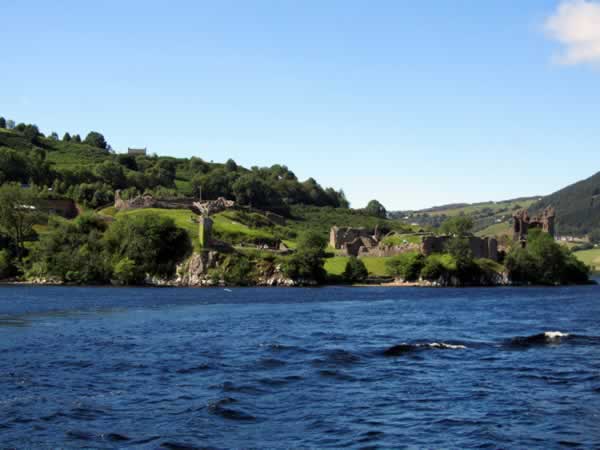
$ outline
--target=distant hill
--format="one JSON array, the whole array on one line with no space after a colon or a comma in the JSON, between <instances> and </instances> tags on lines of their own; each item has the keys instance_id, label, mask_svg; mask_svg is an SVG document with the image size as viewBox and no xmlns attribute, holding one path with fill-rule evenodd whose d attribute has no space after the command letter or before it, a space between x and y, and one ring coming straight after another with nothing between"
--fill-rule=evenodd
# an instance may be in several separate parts
<instances>
[{"instance_id":1,"label":"distant hill","mask_svg":"<svg viewBox=\"0 0 600 450\"><path fill-rule=\"evenodd\" d=\"M499 224L505 224L504 228L508 227L508 222L512 216L513 211L523 208L528 208L537 201L540 200L541 196L523 197L513 199L494 202L494 201L475 203L456 203L438 206L416 211L400 211L389 213L394 218L399 219L409 223L414 223L424 226L438 226L449 217L461 215L466 215L472 217L474 222L474 228L476 232L488 229L496 230Z\"/></svg>"},{"instance_id":2,"label":"distant hill","mask_svg":"<svg viewBox=\"0 0 600 450\"><path fill-rule=\"evenodd\" d=\"M549 206L556 208L556 223L558 233L565 235L584 235L589 233L594 229L600 228L600 171L589 178L570 185L558 191L543 198L531 206L531 211L539 211Z\"/></svg>"}]
</instances>

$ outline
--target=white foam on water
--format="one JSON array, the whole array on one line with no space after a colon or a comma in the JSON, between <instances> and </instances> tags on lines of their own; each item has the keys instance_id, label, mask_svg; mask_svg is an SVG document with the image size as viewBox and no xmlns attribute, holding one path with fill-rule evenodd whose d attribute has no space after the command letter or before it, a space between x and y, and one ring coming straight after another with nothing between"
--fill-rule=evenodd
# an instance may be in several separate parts
<instances>
[{"instance_id":1,"label":"white foam on water","mask_svg":"<svg viewBox=\"0 0 600 450\"><path fill-rule=\"evenodd\" d=\"M563 333L559 331L546 331L545 333L544 331L544 336L548 339L553 340L555 340L559 339L563 337L568 337L570 333Z\"/></svg>"},{"instance_id":2,"label":"white foam on water","mask_svg":"<svg viewBox=\"0 0 600 450\"><path fill-rule=\"evenodd\" d=\"M441 343L435 342L431 342L433 343L423 344L431 348L444 349L466 349L467 347L463 345L453 344L449 344L442 342Z\"/></svg>"}]
</instances>

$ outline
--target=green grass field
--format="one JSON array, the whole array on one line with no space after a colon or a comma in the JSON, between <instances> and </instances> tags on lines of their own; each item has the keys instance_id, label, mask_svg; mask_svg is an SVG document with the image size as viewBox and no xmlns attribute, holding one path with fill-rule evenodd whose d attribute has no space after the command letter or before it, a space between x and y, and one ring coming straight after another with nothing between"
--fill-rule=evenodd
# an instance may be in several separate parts
<instances>
[{"instance_id":1,"label":"green grass field","mask_svg":"<svg viewBox=\"0 0 600 450\"><path fill-rule=\"evenodd\" d=\"M500 222L502 223L497 223L481 230L475 233L477 236L484 237L489 237L494 236L499 237L505 235L512 235L512 230L511 225L507 222Z\"/></svg>"},{"instance_id":2,"label":"green grass field","mask_svg":"<svg viewBox=\"0 0 600 450\"><path fill-rule=\"evenodd\" d=\"M595 249L579 251L574 253L575 256L586 264L592 267L595 272L600 272L600 248L595 248Z\"/></svg>"},{"instance_id":3,"label":"green grass field","mask_svg":"<svg viewBox=\"0 0 600 450\"><path fill-rule=\"evenodd\" d=\"M386 257L362 257L361 259L364 263L370 275L379 276L385 276L387 275L385 267L385 263L390 258ZM346 256L334 256L336 257L329 258L325 260L325 269L329 275L340 275L344 272L347 262L350 258Z\"/></svg>"}]
</instances>

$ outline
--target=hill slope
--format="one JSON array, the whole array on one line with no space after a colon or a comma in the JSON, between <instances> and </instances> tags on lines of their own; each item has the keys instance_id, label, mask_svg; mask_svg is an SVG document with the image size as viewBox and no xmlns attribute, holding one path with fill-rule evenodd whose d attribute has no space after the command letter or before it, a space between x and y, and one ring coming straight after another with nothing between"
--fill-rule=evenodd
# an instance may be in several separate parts
<instances>
[{"instance_id":1,"label":"hill slope","mask_svg":"<svg viewBox=\"0 0 600 450\"><path fill-rule=\"evenodd\" d=\"M556 209L556 222L558 233L565 235L583 235L588 233L595 229L600 228L600 171L589 178L575 183L543 198L531 206L532 211L538 211L550 206Z\"/></svg>"},{"instance_id":2,"label":"hill slope","mask_svg":"<svg viewBox=\"0 0 600 450\"><path fill-rule=\"evenodd\" d=\"M513 211L523 208L528 208L533 204L540 199L540 195L535 197L526 197L494 202L493 201L470 204L466 203L461 203L438 206L417 211L401 212L397 212L391 213L392 217L400 219L410 223L414 223L424 226L438 226L448 218L462 215L469 216L473 219L474 225L474 230L478 232L489 228L494 230L500 226L504 229L509 227L509 221L512 216ZM484 233L486 236L490 233Z\"/></svg>"}]
</instances>

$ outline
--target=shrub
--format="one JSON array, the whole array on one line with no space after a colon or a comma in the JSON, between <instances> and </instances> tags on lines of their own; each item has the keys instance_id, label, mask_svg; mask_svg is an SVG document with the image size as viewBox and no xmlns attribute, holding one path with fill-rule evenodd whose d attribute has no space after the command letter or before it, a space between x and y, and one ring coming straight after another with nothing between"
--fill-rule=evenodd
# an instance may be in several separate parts
<instances>
[{"instance_id":1,"label":"shrub","mask_svg":"<svg viewBox=\"0 0 600 450\"><path fill-rule=\"evenodd\" d=\"M139 271L134 261L127 257L125 257L120 260L116 264L113 269L113 278L123 284L135 284L141 282L143 279L144 274Z\"/></svg>"},{"instance_id":2,"label":"shrub","mask_svg":"<svg viewBox=\"0 0 600 450\"><path fill-rule=\"evenodd\" d=\"M555 242L551 235L537 230L530 230L526 248L517 247L510 251L506 258L505 264L511 280L522 283L549 284L583 283L588 281L590 268L576 258L569 249Z\"/></svg>"},{"instance_id":3,"label":"shrub","mask_svg":"<svg viewBox=\"0 0 600 450\"><path fill-rule=\"evenodd\" d=\"M388 274L399 277L406 281L414 281L418 279L424 264L424 259L423 254L412 252L410 253L405 253L390 259L386 262L386 270Z\"/></svg>"},{"instance_id":4,"label":"shrub","mask_svg":"<svg viewBox=\"0 0 600 450\"><path fill-rule=\"evenodd\" d=\"M140 272L152 276L169 277L174 274L177 263L184 259L191 251L191 241L186 231L177 227L171 218L148 214L144 215L125 216L112 224L106 233L105 238L108 253L113 261L120 261L124 258L128 258L133 261Z\"/></svg>"},{"instance_id":5,"label":"shrub","mask_svg":"<svg viewBox=\"0 0 600 450\"><path fill-rule=\"evenodd\" d=\"M7 278L12 275L13 271L12 259L10 253L5 249L0 250L0 279Z\"/></svg>"},{"instance_id":6,"label":"shrub","mask_svg":"<svg viewBox=\"0 0 600 450\"><path fill-rule=\"evenodd\" d=\"M318 233L308 231L301 235L297 243L297 250L288 260L284 265L283 269L287 276L294 279L312 280L318 282L324 281L326 277L324 266L325 249L327 241L323 236Z\"/></svg>"},{"instance_id":7,"label":"shrub","mask_svg":"<svg viewBox=\"0 0 600 450\"><path fill-rule=\"evenodd\" d=\"M368 271L363 261L355 257L351 257L346 264L345 271L344 269L343 276L344 280L351 283L365 281L368 277Z\"/></svg>"}]
</instances>

